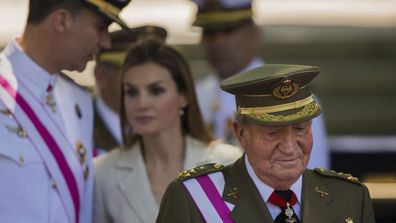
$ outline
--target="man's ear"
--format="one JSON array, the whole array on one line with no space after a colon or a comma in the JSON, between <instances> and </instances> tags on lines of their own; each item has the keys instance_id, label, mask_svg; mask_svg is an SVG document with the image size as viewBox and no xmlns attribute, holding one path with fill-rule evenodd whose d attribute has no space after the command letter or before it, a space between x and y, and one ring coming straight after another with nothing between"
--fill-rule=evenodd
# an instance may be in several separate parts
<instances>
[{"instance_id":1,"label":"man's ear","mask_svg":"<svg viewBox=\"0 0 396 223\"><path fill-rule=\"evenodd\" d=\"M244 140L246 136L246 127L240 124L233 122L233 126L234 134L236 135L239 142L242 147L244 147Z\"/></svg>"},{"instance_id":2,"label":"man's ear","mask_svg":"<svg viewBox=\"0 0 396 223\"><path fill-rule=\"evenodd\" d=\"M73 21L73 17L72 13L68 10L61 8L60 9L54 10L50 15L51 23L54 28L57 32L63 32L68 29L72 25Z\"/></svg>"}]
</instances>

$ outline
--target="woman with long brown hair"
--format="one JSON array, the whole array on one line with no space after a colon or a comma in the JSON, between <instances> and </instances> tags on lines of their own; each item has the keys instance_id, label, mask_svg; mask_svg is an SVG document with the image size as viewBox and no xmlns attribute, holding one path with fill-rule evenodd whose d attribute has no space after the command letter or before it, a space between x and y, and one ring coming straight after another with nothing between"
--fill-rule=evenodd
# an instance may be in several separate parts
<instances>
[{"instance_id":1,"label":"woman with long brown hair","mask_svg":"<svg viewBox=\"0 0 396 223\"><path fill-rule=\"evenodd\" d=\"M178 172L201 164L215 162L223 164L229 164L236 160L242 154L238 148L218 142L214 142L203 121L197 102L192 76L188 64L178 51L160 41L152 38L142 40L134 45L127 54L122 70L122 83L121 122L125 146L97 159L95 165L94 223L109 222L154 222L159 208L159 204L166 187L175 177Z\"/></svg>"}]
</instances>

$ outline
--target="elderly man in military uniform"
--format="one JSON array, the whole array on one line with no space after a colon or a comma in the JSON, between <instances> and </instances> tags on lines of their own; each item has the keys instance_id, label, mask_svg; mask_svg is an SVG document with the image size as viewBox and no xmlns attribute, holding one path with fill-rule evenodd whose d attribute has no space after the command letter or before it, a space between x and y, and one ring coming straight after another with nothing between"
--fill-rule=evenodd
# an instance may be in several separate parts
<instances>
[{"instance_id":1,"label":"elderly man in military uniform","mask_svg":"<svg viewBox=\"0 0 396 223\"><path fill-rule=\"evenodd\" d=\"M90 93L61 74L61 70L82 71L88 61L93 59L101 50L109 48L111 44L107 28L112 21L116 21L123 27L127 28L126 24L119 19L118 15L122 8L128 4L129 0L30 0L27 23L23 34L9 43L0 55L0 180L0 222L59 223L91 223L92 212L93 167L92 162L92 102Z\"/></svg>"},{"instance_id":2,"label":"elderly man in military uniform","mask_svg":"<svg viewBox=\"0 0 396 223\"><path fill-rule=\"evenodd\" d=\"M194 0L198 7L198 9L194 25L202 28L202 45L209 63L215 69L215 74L210 74L197 81L196 88L199 104L206 122L213 128L214 135L228 143L235 144L237 140L233 133L232 126L232 116L235 103L232 95L227 92L222 91L219 87L219 83L223 80L238 73L247 71L265 64L263 59L259 55L263 36L261 28L253 21L252 0L241 0L237 1L229 0ZM313 148L312 157L308 165L310 168L319 167L330 168L330 153L327 140L328 141L323 114L313 120L312 129L315 141Z\"/></svg>"},{"instance_id":3,"label":"elderly man in military uniform","mask_svg":"<svg viewBox=\"0 0 396 223\"><path fill-rule=\"evenodd\" d=\"M321 114L321 108L310 91L310 83L319 72L319 68L314 66L292 65L273 65L269 64L223 80L221 88L235 96L237 108L233 127L239 141L245 152L243 156L233 164L227 167L217 164L211 164L184 171L169 185L161 203L160 212L157 219L157 223L221 222L256 223L268 222L285 223L325 223L348 222L371 223L375 222L371 201L367 188L353 176L324 169L307 169L313 142L311 127L313 118Z\"/></svg>"}]
</instances>

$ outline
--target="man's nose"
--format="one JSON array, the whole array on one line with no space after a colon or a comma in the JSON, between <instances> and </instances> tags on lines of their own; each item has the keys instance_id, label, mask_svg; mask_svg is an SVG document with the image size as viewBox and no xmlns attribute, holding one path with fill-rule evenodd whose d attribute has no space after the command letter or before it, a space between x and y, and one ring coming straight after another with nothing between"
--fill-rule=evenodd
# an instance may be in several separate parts
<instances>
[{"instance_id":1,"label":"man's nose","mask_svg":"<svg viewBox=\"0 0 396 223\"><path fill-rule=\"evenodd\" d=\"M287 128L287 130L285 130L283 135L282 140L280 144L280 149L284 152L292 152L294 151L295 141L295 137L291 128Z\"/></svg>"},{"instance_id":2,"label":"man's nose","mask_svg":"<svg viewBox=\"0 0 396 223\"><path fill-rule=\"evenodd\" d=\"M107 31L103 31L100 36L100 40L99 44L101 48L102 49L106 49L104 50L110 49L112 45L110 35L108 31L106 30Z\"/></svg>"}]
</instances>

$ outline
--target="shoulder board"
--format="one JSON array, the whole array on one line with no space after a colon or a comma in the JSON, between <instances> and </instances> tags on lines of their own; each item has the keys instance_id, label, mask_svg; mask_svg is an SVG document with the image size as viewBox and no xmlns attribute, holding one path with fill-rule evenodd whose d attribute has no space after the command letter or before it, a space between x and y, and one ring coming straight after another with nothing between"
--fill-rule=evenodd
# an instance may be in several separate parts
<instances>
[{"instance_id":1,"label":"shoulder board","mask_svg":"<svg viewBox=\"0 0 396 223\"><path fill-rule=\"evenodd\" d=\"M315 168L314 171L319 174L323 176L339 178L347 181L350 182L358 184L361 184L357 177L355 177L348 173L338 172L337 172L333 170L329 170L322 168Z\"/></svg>"},{"instance_id":2,"label":"shoulder board","mask_svg":"<svg viewBox=\"0 0 396 223\"><path fill-rule=\"evenodd\" d=\"M220 171L224 168L224 165L216 163L209 163L211 164L207 164L203 165L187 170L182 171L177 174L177 180L184 181L188 179L193 178L207 174Z\"/></svg>"},{"instance_id":3,"label":"shoulder board","mask_svg":"<svg viewBox=\"0 0 396 223\"><path fill-rule=\"evenodd\" d=\"M81 89L86 91L90 92L92 91L88 88L79 84L75 81L69 76L62 72L60 72L59 76L63 79L75 86Z\"/></svg>"}]
</instances>

